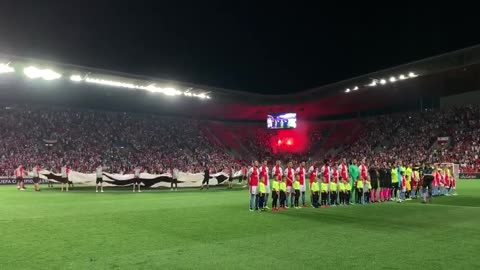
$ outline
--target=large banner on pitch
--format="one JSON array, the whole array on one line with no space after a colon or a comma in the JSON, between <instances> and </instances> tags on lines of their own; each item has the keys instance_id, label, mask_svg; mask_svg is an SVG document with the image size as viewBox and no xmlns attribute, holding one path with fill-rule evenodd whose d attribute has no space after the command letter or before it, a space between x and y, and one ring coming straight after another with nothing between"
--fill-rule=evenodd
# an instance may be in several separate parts
<instances>
[{"instance_id":1,"label":"large banner on pitch","mask_svg":"<svg viewBox=\"0 0 480 270\"><path fill-rule=\"evenodd\" d=\"M8 178L9 177L5 178L0 178L0 185L15 185L17 184L17 180L13 178ZM33 180L30 178L25 178L24 181L27 184L33 184ZM41 179L39 183L47 183L48 181L49 180L43 179Z\"/></svg>"},{"instance_id":2,"label":"large banner on pitch","mask_svg":"<svg viewBox=\"0 0 480 270\"><path fill-rule=\"evenodd\" d=\"M158 174L140 173L140 179L141 185L154 188L161 187L169 187L172 180L172 176L170 173ZM103 186L131 186L134 182L134 174L113 174L104 172L103 175ZM179 172L178 183L178 187L200 187L204 178L204 173L195 173L197 174L189 173ZM73 183L86 185L95 186L96 182L96 173L86 174L74 171L70 171L68 180ZM229 177L226 173L222 172L210 175L209 184L212 185L220 185L226 183ZM40 175L41 179L61 183L62 181L61 175L53 173L47 170L41 170Z\"/></svg>"}]
</instances>

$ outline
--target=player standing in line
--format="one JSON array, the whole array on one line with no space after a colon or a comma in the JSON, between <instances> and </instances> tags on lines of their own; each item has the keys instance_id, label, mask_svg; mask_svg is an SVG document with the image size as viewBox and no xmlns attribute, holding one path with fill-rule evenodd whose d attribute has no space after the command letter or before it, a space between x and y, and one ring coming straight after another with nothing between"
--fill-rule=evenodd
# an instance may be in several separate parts
<instances>
[{"instance_id":1,"label":"player standing in line","mask_svg":"<svg viewBox=\"0 0 480 270\"><path fill-rule=\"evenodd\" d=\"M286 184L287 188L286 192L286 206L288 209L288 200L290 196L290 206L293 207L294 197L293 183L294 177L294 172L293 165L292 161L290 161L287 166L286 170L285 170L284 174L286 177Z\"/></svg>"},{"instance_id":2,"label":"player standing in line","mask_svg":"<svg viewBox=\"0 0 480 270\"><path fill-rule=\"evenodd\" d=\"M279 179L275 177L273 182L272 183L272 209L273 211L277 211L279 210L278 205L278 201L280 193L280 183Z\"/></svg>"},{"instance_id":3,"label":"player standing in line","mask_svg":"<svg viewBox=\"0 0 480 270\"><path fill-rule=\"evenodd\" d=\"M451 192L453 196L457 196L456 189L456 180L454 175L452 173L451 178Z\"/></svg>"},{"instance_id":4,"label":"player standing in line","mask_svg":"<svg viewBox=\"0 0 480 270\"><path fill-rule=\"evenodd\" d=\"M412 168L412 172L411 183L410 182L411 187L410 198L415 199L417 198L417 188L419 180L419 168L420 167L416 166Z\"/></svg>"},{"instance_id":5,"label":"player standing in line","mask_svg":"<svg viewBox=\"0 0 480 270\"><path fill-rule=\"evenodd\" d=\"M134 176L133 187L133 191L134 193L136 189L136 185L138 188L138 192L141 192L141 188L140 183L141 185L140 174L142 169L140 165L138 165L138 166L134 168ZM203 190L203 185L202 188Z\"/></svg>"},{"instance_id":6,"label":"player standing in line","mask_svg":"<svg viewBox=\"0 0 480 270\"><path fill-rule=\"evenodd\" d=\"M301 194L302 206L302 207L306 207L305 196L306 189L305 180L305 173L306 175L305 166L305 162L301 162L299 167L296 169L295 173L299 182L300 188L299 190Z\"/></svg>"},{"instance_id":7,"label":"player standing in line","mask_svg":"<svg viewBox=\"0 0 480 270\"><path fill-rule=\"evenodd\" d=\"M356 197L355 199L356 183L359 177L359 169L357 165L357 161L355 158L351 163L349 167L350 184L351 188L351 203L354 204L353 201L359 200Z\"/></svg>"},{"instance_id":8,"label":"player standing in line","mask_svg":"<svg viewBox=\"0 0 480 270\"><path fill-rule=\"evenodd\" d=\"M398 201L399 197L398 199L399 181L399 171L395 163L392 164L391 173L391 184L392 182L391 189L391 196L390 200L394 201Z\"/></svg>"},{"instance_id":9,"label":"player standing in line","mask_svg":"<svg viewBox=\"0 0 480 270\"><path fill-rule=\"evenodd\" d=\"M280 205L280 209L282 210L286 210L286 195L287 189L286 180L286 176L283 176L279 184L280 188L279 186L280 193L279 191Z\"/></svg>"},{"instance_id":10,"label":"player standing in line","mask_svg":"<svg viewBox=\"0 0 480 270\"><path fill-rule=\"evenodd\" d=\"M250 201L249 205L250 209L248 210L253 211L253 210L254 205L252 204L255 203L255 210L258 210L259 205L258 198L259 200L258 193L258 187L260 172L258 168L258 161L253 162L253 167L250 168L247 173L247 177L249 180L249 185Z\"/></svg>"},{"instance_id":11,"label":"player standing in line","mask_svg":"<svg viewBox=\"0 0 480 270\"><path fill-rule=\"evenodd\" d=\"M96 169L96 191L98 194L98 188L100 184L101 191L103 194L103 168L101 164L99 164L99 165Z\"/></svg>"},{"instance_id":12,"label":"player standing in line","mask_svg":"<svg viewBox=\"0 0 480 270\"><path fill-rule=\"evenodd\" d=\"M332 179L331 179L329 188L330 192L330 205L332 206L336 206L337 204L338 186L339 188L338 182L339 178L338 169L338 164L336 163L333 164L335 165L331 167L331 171Z\"/></svg>"},{"instance_id":13,"label":"player standing in line","mask_svg":"<svg viewBox=\"0 0 480 270\"><path fill-rule=\"evenodd\" d=\"M401 171L400 173L401 177L400 184L400 200L399 198L398 203L403 203L401 202L405 201L406 188L406 184L407 180L406 178L405 171Z\"/></svg>"},{"instance_id":14,"label":"player standing in line","mask_svg":"<svg viewBox=\"0 0 480 270\"><path fill-rule=\"evenodd\" d=\"M258 191L259 195L258 196L259 200L258 201L258 205L261 211L265 211L265 201L264 201L266 194L266 186L262 180L263 179L259 179L258 186Z\"/></svg>"},{"instance_id":15,"label":"player standing in line","mask_svg":"<svg viewBox=\"0 0 480 270\"><path fill-rule=\"evenodd\" d=\"M312 201L312 205L314 208L318 208L319 206L319 186L317 181L314 181L311 185Z\"/></svg>"},{"instance_id":16,"label":"player standing in line","mask_svg":"<svg viewBox=\"0 0 480 270\"><path fill-rule=\"evenodd\" d=\"M67 167L65 163L61 168L61 192L63 192L64 186L64 184L66 188L66 192L70 191L69 190L69 180L68 175L69 177L69 171L70 171L68 167Z\"/></svg>"},{"instance_id":17,"label":"player standing in line","mask_svg":"<svg viewBox=\"0 0 480 270\"><path fill-rule=\"evenodd\" d=\"M390 201L392 198L392 192L391 187L392 189L392 184L391 167L392 167L391 163L385 163L386 176L385 181L386 179L385 187L386 185L385 194L385 201Z\"/></svg>"},{"instance_id":18,"label":"player standing in line","mask_svg":"<svg viewBox=\"0 0 480 270\"><path fill-rule=\"evenodd\" d=\"M369 190L370 186L369 180L368 169L366 165L365 159L362 159L360 169L360 178L361 178L359 182L362 182L361 186L362 194L363 192L363 197L361 201L362 204L368 203L369 201Z\"/></svg>"},{"instance_id":19,"label":"player standing in line","mask_svg":"<svg viewBox=\"0 0 480 270\"><path fill-rule=\"evenodd\" d=\"M373 165L370 167L368 171L370 178L371 189L369 199L370 197L370 202L373 203L378 202L379 200L377 197L378 184L379 176L379 169L377 161L375 161Z\"/></svg>"},{"instance_id":20,"label":"player standing in line","mask_svg":"<svg viewBox=\"0 0 480 270\"><path fill-rule=\"evenodd\" d=\"M265 186L265 193L263 202L265 202L260 206L266 209L270 209L268 207L268 199L270 192L270 191L269 170L267 165L267 161L265 160L264 159L260 172L260 181L262 181Z\"/></svg>"},{"instance_id":21,"label":"player standing in line","mask_svg":"<svg viewBox=\"0 0 480 270\"><path fill-rule=\"evenodd\" d=\"M21 191L23 191L25 190L25 186L23 176L27 174L26 173L22 165L20 164L14 171L15 178L17 183L17 189Z\"/></svg>"},{"instance_id":22,"label":"player standing in line","mask_svg":"<svg viewBox=\"0 0 480 270\"><path fill-rule=\"evenodd\" d=\"M310 198L310 202L312 207L314 207L313 200L313 196L314 196L312 188L312 184L315 182L317 182L318 169L315 162L314 162L312 166L311 165L308 171L309 175L309 182Z\"/></svg>"},{"instance_id":23,"label":"player standing in line","mask_svg":"<svg viewBox=\"0 0 480 270\"><path fill-rule=\"evenodd\" d=\"M378 172L379 180L379 189L380 187L379 196L379 201L382 202L386 201L386 187L387 189L386 182L387 172L386 165L385 161L383 164L379 166Z\"/></svg>"},{"instance_id":24,"label":"player standing in line","mask_svg":"<svg viewBox=\"0 0 480 270\"><path fill-rule=\"evenodd\" d=\"M40 164L38 164L33 168L32 172L33 176L34 190L36 191L40 191L39 183L40 181L40 173L41 167L40 169Z\"/></svg>"},{"instance_id":25,"label":"player standing in line","mask_svg":"<svg viewBox=\"0 0 480 270\"><path fill-rule=\"evenodd\" d=\"M451 181L450 180L450 171L446 164L445 166L444 173L444 183L445 181L444 190L444 195L446 196L450 196L449 192L450 192Z\"/></svg>"},{"instance_id":26,"label":"player standing in line","mask_svg":"<svg viewBox=\"0 0 480 270\"><path fill-rule=\"evenodd\" d=\"M406 186L405 200L411 200L410 195L412 188L411 184L413 171L413 165L414 164L410 163L409 164L405 170Z\"/></svg>"},{"instance_id":27,"label":"player standing in line","mask_svg":"<svg viewBox=\"0 0 480 270\"><path fill-rule=\"evenodd\" d=\"M348 166L345 157L342 161L342 162L339 167L340 174L341 178L341 183L343 186L343 205L349 205L350 203L350 199L349 196L351 187L349 190L345 190L347 189L347 184L349 184ZM347 201L347 197L348 195L348 199Z\"/></svg>"},{"instance_id":28,"label":"player standing in line","mask_svg":"<svg viewBox=\"0 0 480 270\"><path fill-rule=\"evenodd\" d=\"M328 207L329 197L329 186L331 174L330 167L327 159L324 159L324 164L321 169L322 176L321 193L321 207L323 208Z\"/></svg>"},{"instance_id":29,"label":"player standing in line","mask_svg":"<svg viewBox=\"0 0 480 270\"><path fill-rule=\"evenodd\" d=\"M300 185L299 178L297 177L295 177L293 185L294 193L295 196L294 201L294 207L295 209L299 209L301 207L299 207L300 189Z\"/></svg>"},{"instance_id":30,"label":"player standing in line","mask_svg":"<svg viewBox=\"0 0 480 270\"><path fill-rule=\"evenodd\" d=\"M432 191L433 187L433 183L435 180L434 172L435 173L437 168L426 165L428 166L424 166L422 184L423 194L423 203L427 204L427 189L428 191L428 197L430 204L432 201L433 193Z\"/></svg>"}]
</instances>

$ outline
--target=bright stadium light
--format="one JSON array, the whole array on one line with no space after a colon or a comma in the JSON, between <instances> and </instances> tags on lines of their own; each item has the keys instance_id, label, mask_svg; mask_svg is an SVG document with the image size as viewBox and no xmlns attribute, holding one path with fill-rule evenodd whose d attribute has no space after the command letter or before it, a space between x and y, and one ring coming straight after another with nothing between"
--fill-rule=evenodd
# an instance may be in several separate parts
<instances>
[{"instance_id":1,"label":"bright stadium light","mask_svg":"<svg viewBox=\"0 0 480 270\"><path fill-rule=\"evenodd\" d=\"M377 84L377 80L371 80L373 81L369 84L368 85L368 86L375 87Z\"/></svg>"},{"instance_id":2,"label":"bright stadium light","mask_svg":"<svg viewBox=\"0 0 480 270\"><path fill-rule=\"evenodd\" d=\"M380 82L380 84L384 85L388 82L384 79L381 79Z\"/></svg>"},{"instance_id":3,"label":"bright stadium light","mask_svg":"<svg viewBox=\"0 0 480 270\"><path fill-rule=\"evenodd\" d=\"M396 78L393 76L391 77L390 77L389 81L392 82L396 82Z\"/></svg>"},{"instance_id":4,"label":"bright stadium light","mask_svg":"<svg viewBox=\"0 0 480 270\"><path fill-rule=\"evenodd\" d=\"M79 82L82 81L82 77L79 75L71 75L70 78L71 81Z\"/></svg>"},{"instance_id":5,"label":"bright stadium light","mask_svg":"<svg viewBox=\"0 0 480 270\"><path fill-rule=\"evenodd\" d=\"M409 72L408 76L411 78L417 77L418 75L413 72Z\"/></svg>"},{"instance_id":6,"label":"bright stadium light","mask_svg":"<svg viewBox=\"0 0 480 270\"><path fill-rule=\"evenodd\" d=\"M45 80L52 80L59 79L62 75L52 70L48 69L44 70L43 71L42 78Z\"/></svg>"},{"instance_id":7,"label":"bright stadium light","mask_svg":"<svg viewBox=\"0 0 480 270\"><path fill-rule=\"evenodd\" d=\"M37 68L32 66L28 66L30 67L24 68L24 74L28 77L32 79L36 79L41 77L42 75L41 70L40 70Z\"/></svg>"},{"instance_id":8,"label":"bright stadium light","mask_svg":"<svg viewBox=\"0 0 480 270\"><path fill-rule=\"evenodd\" d=\"M59 79L62 75L50 69L41 69L31 66L24 68L24 73L27 77L32 79L36 79L40 78L46 80L52 80Z\"/></svg>"},{"instance_id":9,"label":"bright stadium light","mask_svg":"<svg viewBox=\"0 0 480 270\"><path fill-rule=\"evenodd\" d=\"M356 86L352 89L355 91L359 89L359 88L360 87Z\"/></svg>"},{"instance_id":10,"label":"bright stadium light","mask_svg":"<svg viewBox=\"0 0 480 270\"><path fill-rule=\"evenodd\" d=\"M9 66L9 64L7 64L1 63L0 66L0 74L9 73L11 73L15 71L15 69L14 68Z\"/></svg>"},{"instance_id":11,"label":"bright stadium light","mask_svg":"<svg viewBox=\"0 0 480 270\"><path fill-rule=\"evenodd\" d=\"M404 80L408 78L404 76L406 75L401 74L399 77L400 80Z\"/></svg>"},{"instance_id":12,"label":"bright stadium light","mask_svg":"<svg viewBox=\"0 0 480 270\"><path fill-rule=\"evenodd\" d=\"M350 91L350 89L348 87L345 91L345 93L349 93Z\"/></svg>"},{"instance_id":13,"label":"bright stadium light","mask_svg":"<svg viewBox=\"0 0 480 270\"><path fill-rule=\"evenodd\" d=\"M164 88L163 91L164 94L170 96L174 96L183 94L182 93L182 92L177 90L174 88Z\"/></svg>"}]
</instances>

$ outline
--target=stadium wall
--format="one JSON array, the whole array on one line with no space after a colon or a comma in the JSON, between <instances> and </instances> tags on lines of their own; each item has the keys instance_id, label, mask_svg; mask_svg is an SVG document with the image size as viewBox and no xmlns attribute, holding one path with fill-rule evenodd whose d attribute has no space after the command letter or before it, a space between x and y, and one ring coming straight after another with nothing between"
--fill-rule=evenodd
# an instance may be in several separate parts
<instances>
[{"instance_id":1,"label":"stadium wall","mask_svg":"<svg viewBox=\"0 0 480 270\"><path fill-rule=\"evenodd\" d=\"M441 108L445 108L455 106L463 106L467 104L471 104L480 105L480 91L472 91L470 92L466 92L461 94L448 96L440 98L440 106Z\"/></svg>"}]
</instances>

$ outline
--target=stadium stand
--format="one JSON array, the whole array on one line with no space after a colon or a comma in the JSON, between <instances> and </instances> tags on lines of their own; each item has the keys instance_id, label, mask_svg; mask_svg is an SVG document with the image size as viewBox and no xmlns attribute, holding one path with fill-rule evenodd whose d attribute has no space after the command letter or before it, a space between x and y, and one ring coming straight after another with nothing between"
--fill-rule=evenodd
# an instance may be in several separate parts
<instances>
[{"instance_id":1,"label":"stadium stand","mask_svg":"<svg viewBox=\"0 0 480 270\"><path fill-rule=\"evenodd\" d=\"M480 110L478 106L467 106L419 112L400 113L346 121L312 122L308 137L309 145L305 151L292 153L287 146L279 146L273 142L279 138L275 133L267 132L264 125L257 124L227 123L193 120L181 118L168 118L147 114L53 107L8 105L0 109L0 175L12 175L14 168L20 164L30 167L39 162L43 167L56 170L65 162L75 171L92 172L99 163L106 164L111 172L130 172L134 166L140 165L150 172L161 173L174 167L190 172L201 172L205 163L217 170L236 164L249 164L253 159L311 161L328 157L335 160L343 157L382 162L400 159L416 163L428 161L460 163L462 172L477 172L480 168L479 156L480 150ZM440 142L437 138L448 138Z\"/></svg>"}]
</instances>

